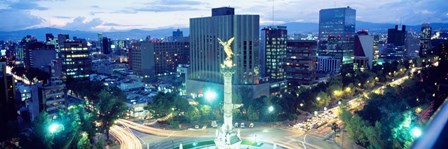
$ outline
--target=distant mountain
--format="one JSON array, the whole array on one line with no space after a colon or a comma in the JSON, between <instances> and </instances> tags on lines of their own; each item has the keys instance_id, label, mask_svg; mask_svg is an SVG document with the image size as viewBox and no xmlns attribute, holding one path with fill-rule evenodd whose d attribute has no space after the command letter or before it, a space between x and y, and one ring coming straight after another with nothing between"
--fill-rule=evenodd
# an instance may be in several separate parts
<instances>
[{"instance_id":1,"label":"distant mountain","mask_svg":"<svg viewBox=\"0 0 448 149\"><path fill-rule=\"evenodd\" d=\"M81 38L92 39L97 40L99 32L82 31L76 30L77 31L70 30L66 30L54 28L38 28L34 29L30 29L17 31L4 32L0 32L0 40L21 40L24 36L29 35L35 36L38 40L42 41L45 40L45 33L52 33L56 38L58 34L69 34L70 38L72 38L75 36ZM177 29L173 28L165 28L167 29L144 30L136 29L125 31L103 32L103 37L107 37L113 39L124 39L128 38L133 39L140 39L144 38L149 35L153 37L160 37L158 38L164 37L171 36L173 31ZM189 34L189 28L180 28L181 32L182 30L185 36Z\"/></svg>"},{"instance_id":2,"label":"distant mountain","mask_svg":"<svg viewBox=\"0 0 448 149\"><path fill-rule=\"evenodd\" d=\"M92 39L96 40L98 32L80 31L66 30L54 28L37 28L35 29L31 29L16 31L4 32L0 32L0 40L18 40L22 39L25 35L31 35L35 36L39 40L45 40L45 33L51 33L57 36L57 34L69 34L71 39L74 36L82 38ZM128 38L133 39L139 39L144 38L149 35L153 37L161 38L164 37L171 36L173 31L178 28L165 28L163 29L136 29L125 31L121 31L103 32L103 36L108 37L114 39L124 39ZM314 33L318 32L318 23L300 22L290 22L283 24L275 24L278 25L287 26L288 32L289 34L296 33ZM387 29L392 28L396 25L395 24L387 23L373 23L369 22L357 21L356 30L366 29L370 32L377 33L387 33ZM448 23L431 23L431 27L432 27L434 31L443 29L448 30ZM408 25L407 30L419 32L421 25ZM183 32L185 36L189 35L189 28L180 28ZM260 25L261 28L268 26L269 25Z\"/></svg>"}]
</instances>

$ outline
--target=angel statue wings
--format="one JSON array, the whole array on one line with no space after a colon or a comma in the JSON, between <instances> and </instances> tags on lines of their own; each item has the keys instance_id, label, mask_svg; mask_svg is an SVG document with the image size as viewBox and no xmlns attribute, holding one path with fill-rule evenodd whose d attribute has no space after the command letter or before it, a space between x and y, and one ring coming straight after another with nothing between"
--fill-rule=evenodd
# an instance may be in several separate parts
<instances>
[{"instance_id":1,"label":"angel statue wings","mask_svg":"<svg viewBox=\"0 0 448 149\"><path fill-rule=\"evenodd\" d=\"M227 41L226 42L222 41L219 37L218 40L221 45L222 45L226 54L227 55L226 60L231 60L231 58L233 54L232 50L230 46L232 43L234 39L234 37L231 38Z\"/></svg>"}]
</instances>

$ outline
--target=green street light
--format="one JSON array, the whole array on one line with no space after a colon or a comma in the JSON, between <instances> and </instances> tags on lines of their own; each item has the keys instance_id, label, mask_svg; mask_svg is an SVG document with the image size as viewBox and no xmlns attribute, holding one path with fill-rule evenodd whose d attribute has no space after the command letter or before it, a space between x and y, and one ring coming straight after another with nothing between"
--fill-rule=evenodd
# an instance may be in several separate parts
<instances>
[{"instance_id":1,"label":"green street light","mask_svg":"<svg viewBox=\"0 0 448 149\"><path fill-rule=\"evenodd\" d=\"M204 94L206 100L210 102L211 101L215 99L216 99L217 95L217 93L213 91L209 90L207 90Z\"/></svg>"},{"instance_id":2,"label":"green street light","mask_svg":"<svg viewBox=\"0 0 448 149\"><path fill-rule=\"evenodd\" d=\"M416 138L420 137L422 134L422 132L420 128L416 127L414 127L411 131L412 136Z\"/></svg>"},{"instance_id":3,"label":"green street light","mask_svg":"<svg viewBox=\"0 0 448 149\"><path fill-rule=\"evenodd\" d=\"M271 106L268 108L269 112L273 112L274 108L275 107Z\"/></svg>"},{"instance_id":4,"label":"green street light","mask_svg":"<svg viewBox=\"0 0 448 149\"><path fill-rule=\"evenodd\" d=\"M61 124L57 123L52 123L48 128L50 133L54 134L55 133L61 130L63 126Z\"/></svg>"}]
</instances>

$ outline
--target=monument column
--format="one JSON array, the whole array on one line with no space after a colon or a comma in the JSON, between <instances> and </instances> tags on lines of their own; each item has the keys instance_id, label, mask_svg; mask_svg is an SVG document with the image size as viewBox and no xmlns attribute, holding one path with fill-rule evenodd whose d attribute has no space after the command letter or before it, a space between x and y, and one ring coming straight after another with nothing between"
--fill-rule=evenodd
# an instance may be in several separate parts
<instances>
[{"instance_id":1,"label":"monument column","mask_svg":"<svg viewBox=\"0 0 448 149\"><path fill-rule=\"evenodd\" d=\"M227 66L223 65L221 68L221 73L223 74L224 82L224 103L223 107L224 113L224 120L223 129L227 131L231 130L233 129L232 120L233 116L232 115L233 104L232 103L232 77L235 72L235 70L233 66Z\"/></svg>"},{"instance_id":2,"label":"monument column","mask_svg":"<svg viewBox=\"0 0 448 149\"><path fill-rule=\"evenodd\" d=\"M223 63L221 66L221 73L223 74L224 84L223 83L224 89L224 103L223 107L224 113L224 123L221 128L216 131L216 137L214 141L218 149L239 149L242 141L238 132L233 131L232 118L232 112L233 108L232 99L232 77L235 72L235 65L232 61L232 57L233 53L230 47L231 43L232 43L234 39L233 37L225 42L218 38L219 42L224 48L224 50L227 56Z\"/></svg>"}]
</instances>

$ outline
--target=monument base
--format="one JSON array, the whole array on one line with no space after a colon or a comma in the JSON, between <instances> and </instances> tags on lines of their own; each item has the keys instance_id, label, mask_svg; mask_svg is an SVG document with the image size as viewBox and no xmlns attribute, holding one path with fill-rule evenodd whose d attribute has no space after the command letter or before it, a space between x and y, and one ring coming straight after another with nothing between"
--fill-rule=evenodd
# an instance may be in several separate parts
<instances>
[{"instance_id":1,"label":"monument base","mask_svg":"<svg viewBox=\"0 0 448 149\"><path fill-rule=\"evenodd\" d=\"M214 141L217 148L220 149L240 149L242 140L240 138L238 133L234 131L222 131L222 129L218 129L217 132L216 137Z\"/></svg>"}]
</instances>

